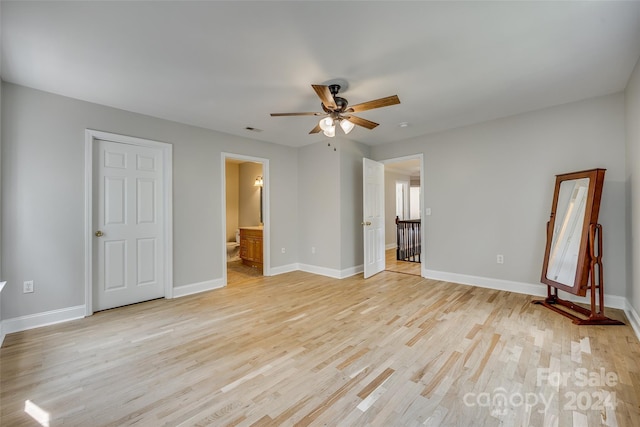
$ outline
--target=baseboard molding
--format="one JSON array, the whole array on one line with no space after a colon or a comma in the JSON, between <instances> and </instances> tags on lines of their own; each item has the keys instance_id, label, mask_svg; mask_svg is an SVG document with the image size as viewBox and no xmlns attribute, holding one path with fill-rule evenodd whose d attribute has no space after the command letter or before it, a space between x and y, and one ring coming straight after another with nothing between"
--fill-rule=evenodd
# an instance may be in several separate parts
<instances>
[{"instance_id":1,"label":"baseboard molding","mask_svg":"<svg viewBox=\"0 0 640 427\"><path fill-rule=\"evenodd\" d=\"M219 278L212 280L206 281L174 287L173 290L173 297L176 298L182 297L199 293L221 288L225 286L224 278Z\"/></svg>"},{"instance_id":2,"label":"baseboard molding","mask_svg":"<svg viewBox=\"0 0 640 427\"><path fill-rule=\"evenodd\" d=\"M3 324L1 313L0 314L0 346L1 348L3 342L6 335ZM6 284L6 281L1 281L0 284L0 308L1 306L1 297L2 291Z\"/></svg>"},{"instance_id":3,"label":"baseboard molding","mask_svg":"<svg viewBox=\"0 0 640 427\"><path fill-rule=\"evenodd\" d=\"M631 304L631 302L626 298L626 306L624 310L629 322L637 337L640 341L640 316Z\"/></svg>"},{"instance_id":4,"label":"baseboard molding","mask_svg":"<svg viewBox=\"0 0 640 427\"><path fill-rule=\"evenodd\" d=\"M540 285L497 279L475 276L431 270L424 270L423 277L430 279L450 282L487 288L537 296L546 296L546 286L541 284Z\"/></svg>"},{"instance_id":5,"label":"baseboard molding","mask_svg":"<svg viewBox=\"0 0 640 427\"><path fill-rule=\"evenodd\" d=\"M547 294L547 289L546 285L512 281L453 273L443 272L432 270L423 270L423 277L430 279L450 282L492 289L512 292L535 296L545 297ZM612 295L605 295L604 303L606 307L625 310L627 307L627 300L623 297ZM589 294L584 297L563 293L561 297L573 302L590 303Z\"/></svg>"},{"instance_id":6,"label":"baseboard molding","mask_svg":"<svg viewBox=\"0 0 640 427\"><path fill-rule=\"evenodd\" d=\"M305 264L299 264L299 270L306 272L325 276L333 278L340 279L346 278L363 272L363 265L356 266L341 270L333 269L317 266Z\"/></svg>"},{"instance_id":7,"label":"baseboard molding","mask_svg":"<svg viewBox=\"0 0 640 427\"><path fill-rule=\"evenodd\" d=\"M389 243L391 244L386 244L385 249L385 250L394 249L398 246L397 245L396 243Z\"/></svg>"},{"instance_id":8,"label":"baseboard molding","mask_svg":"<svg viewBox=\"0 0 640 427\"><path fill-rule=\"evenodd\" d=\"M78 319L85 317L85 305L76 306L55 310L3 320L2 324L3 334L7 334L60 323Z\"/></svg>"},{"instance_id":9,"label":"baseboard molding","mask_svg":"<svg viewBox=\"0 0 640 427\"><path fill-rule=\"evenodd\" d=\"M294 264L290 264L282 266L276 267L272 267L269 272L271 277L272 276L273 276L287 273L300 270L300 265L297 263L292 263Z\"/></svg>"},{"instance_id":10,"label":"baseboard molding","mask_svg":"<svg viewBox=\"0 0 640 427\"><path fill-rule=\"evenodd\" d=\"M339 278L345 278L353 276L364 272L364 264L360 265L341 270L341 277Z\"/></svg>"}]
</instances>

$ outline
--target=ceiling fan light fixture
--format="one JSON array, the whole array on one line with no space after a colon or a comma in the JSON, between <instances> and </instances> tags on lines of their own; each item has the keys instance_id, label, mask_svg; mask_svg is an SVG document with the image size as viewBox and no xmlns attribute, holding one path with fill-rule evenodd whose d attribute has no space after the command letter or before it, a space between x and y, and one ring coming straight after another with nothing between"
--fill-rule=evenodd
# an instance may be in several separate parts
<instances>
[{"instance_id":1,"label":"ceiling fan light fixture","mask_svg":"<svg viewBox=\"0 0 640 427\"><path fill-rule=\"evenodd\" d=\"M325 132L329 129L333 127L335 132L335 130L334 121L332 117L326 117L322 119L321 119L319 123L320 128Z\"/></svg>"},{"instance_id":2,"label":"ceiling fan light fixture","mask_svg":"<svg viewBox=\"0 0 640 427\"><path fill-rule=\"evenodd\" d=\"M328 128L323 132L325 136L330 137L335 137L335 126L332 126Z\"/></svg>"},{"instance_id":3,"label":"ceiling fan light fixture","mask_svg":"<svg viewBox=\"0 0 640 427\"><path fill-rule=\"evenodd\" d=\"M340 122L340 126L344 132L345 134L349 134L353 129L355 126L355 124L346 119L342 119Z\"/></svg>"}]
</instances>

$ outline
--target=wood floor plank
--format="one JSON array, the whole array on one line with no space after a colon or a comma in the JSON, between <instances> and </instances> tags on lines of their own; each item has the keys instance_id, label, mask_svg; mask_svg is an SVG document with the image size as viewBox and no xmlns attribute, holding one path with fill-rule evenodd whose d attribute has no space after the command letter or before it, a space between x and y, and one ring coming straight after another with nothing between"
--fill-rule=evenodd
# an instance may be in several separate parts
<instances>
[{"instance_id":1,"label":"wood floor plank","mask_svg":"<svg viewBox=\"0 0 640 427\"><path fill-rule=\"evenodd\" d=\"M268 278L239 267L228 274L232 284L225 288L172 300L157 300L102 312L88 318L8 335L0 351L0 426L32 426L36 421L24 411L26 400L50 416L49 426L219 426L342 425L346 426L435 425L459 426L542 425L575 426L579 425L640 426L640 345L630 326L578 326L544 307L533 305L530 296L424 279L414 274L384 272L364 281L361 275L337 280L298 271ZM616 375L611 384L582 385L579 381L578 372L597 375L602 371ZM615 395L616 405L596 408L594 396L603 391ZM608 316L625 320L622 311L607 310ZM519 398L539 399L531 406L520 404ZM566 381L558 385L553 380L565 375ZM539 398L549 399L546 407Z\"/></svg>"}]
</instances>

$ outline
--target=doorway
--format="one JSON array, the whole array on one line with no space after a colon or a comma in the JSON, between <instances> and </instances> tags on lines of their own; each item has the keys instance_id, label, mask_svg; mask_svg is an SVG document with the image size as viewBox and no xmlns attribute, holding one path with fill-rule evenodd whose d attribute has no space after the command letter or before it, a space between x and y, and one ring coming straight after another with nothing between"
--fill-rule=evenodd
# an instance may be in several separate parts
<instances>
[{"instance_id":1,"label":"doorway","mask_svg":"<svg viewBox=\"0 0 640 427\"><path fill-rule=\"evenodd\" d=\"M222 177L223 223L222 234L224 238L223 259L224 283L237 285L264 275L269 275L269 233L268 160L266 159L229 153L222 153Z\"/></svg>"},{"instance_id":2,"label":"doorway","mask_svg":"<svg viewBox=\"0 0 640 427\"><path fill-rule=\"evenodd\" d=\"M425 252L423 243L425 240L423 198L424 193L423 154L409 156L381 161L385 167L385 271L389 271L419 276L424 276L423 269Z\"/></svg>"}]
</instances>

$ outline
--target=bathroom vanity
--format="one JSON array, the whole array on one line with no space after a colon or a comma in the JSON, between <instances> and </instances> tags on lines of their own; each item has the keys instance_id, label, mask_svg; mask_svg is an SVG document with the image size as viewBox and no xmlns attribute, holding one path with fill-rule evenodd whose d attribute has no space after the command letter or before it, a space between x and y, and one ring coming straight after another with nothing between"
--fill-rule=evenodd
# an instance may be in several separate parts
<instances>
[{"instance_id":1,"label":"bathroom vanity","mask_svg":"<svg viewBox=\"0 0 640 427\"><path fill-rule=\"evenodd\" d=\"M263 226L254 226L252 227L240 227L240 257L243 264L258 269L261 273L263 270Z\"/></svg>"}]
</instances>

